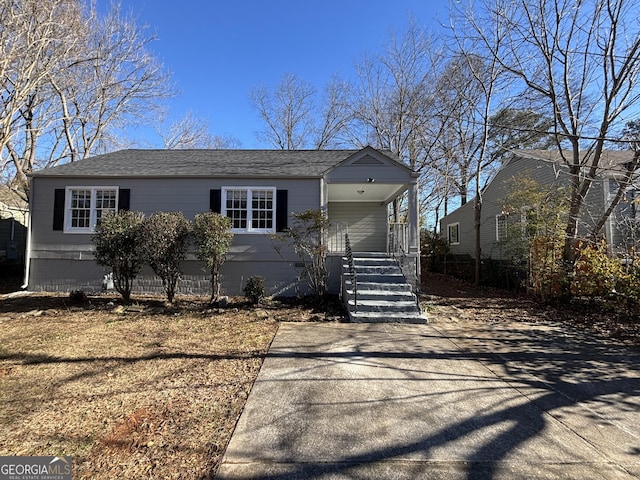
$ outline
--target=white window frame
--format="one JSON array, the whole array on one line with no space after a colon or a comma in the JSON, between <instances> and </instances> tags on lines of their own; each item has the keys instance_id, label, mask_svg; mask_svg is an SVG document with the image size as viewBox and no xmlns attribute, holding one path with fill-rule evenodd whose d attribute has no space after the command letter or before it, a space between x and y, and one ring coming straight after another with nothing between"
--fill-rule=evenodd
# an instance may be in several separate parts
<instances>
[{"instance_id":1,"label":"white window frame","mask_svg":"<svg viewBox=\"0 0 640 480\"><path fill-rule=\"evenodd\" d=\"M509 214L496 214L496 241L500 242L501 241L506 241L508 237L509 219ZM504 232L504 238L501 238L500 232ZM502 223L502 229L501 226L501 221Z\"/></svg>"},{"instance_id":2,"label":"white window frame","mask_svg":"<svg viewBox=\"0 0 640 480\"><path fill-rule=\"evenodd\" d=\"M454 222L456 223L447 224L447 239L450 245L459 245L460 243L460 223L458 222ZM451 229L452 227L456 227L457 233L457 241L453 242L451 238Z\"/></svg>"},{"instance_id":3,"label":"white window frame","mask_svg":"<svg viewBox=\"0 0 640 480\"><path fill-rule=\"evenodd\" d=\"M254 186L229 186L227 187L222 187L221 197L221 214L227 217L227 192L232 191L246 191L247 195L247 228L231 228L232 233L247 234L271 234L276 232L276 213L277 209L276 202L276 187ZM272 193L272 207L271 228L253 228L253 215L254 211L251 206L252 200L253 191L267 191Z\"/></svg>"},{"instance_id":4,"label":"white window frame","mask_svg":"<svg viewBox=\"0 0 640 480\"><path fill-rule=\"evenodd\" d=\"M119 192L119 187L115 186L70 186L66 187L65 200L64 223L64 233L79 234L89 234L94 233L98 218L96 203L96 195L98 191L111 191L115 192L115 207L113 211L118 212ZM89 227L72 227L72 203L73 191L85 190L91 192L89 211L90 209Z\"/></svg>"}]
</instances>

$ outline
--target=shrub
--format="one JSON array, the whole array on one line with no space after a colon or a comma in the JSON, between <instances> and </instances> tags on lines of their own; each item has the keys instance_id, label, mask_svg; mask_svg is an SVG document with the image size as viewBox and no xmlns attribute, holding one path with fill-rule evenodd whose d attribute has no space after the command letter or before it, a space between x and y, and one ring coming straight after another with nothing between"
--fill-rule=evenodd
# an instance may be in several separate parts
<instances>
[{"instance_id":1,"label":"shrub","mask_svg":"<svg viewBox=\"0 0 640 480\"><path fill-rule=\"evenodd\" d=\"M574 266L574 270L571 287L571 293L574 295L591 297L606 296L615 291L616 284L619 278L624 275L621 263L608 255L608 248L605 242L598 244L578 243L576 259Z\"/></svg>"},{"instance_id":2,"label":"shrub","mask_svg":"<svg viewBox=\"0 0 640 480\"><path fill-rule=\"evenodd\" d=\"M191 225L181 212L157 212L144 220L142 227L142 247L144 255L144 260L162 280L168 303L173 302L181 272L182 263L186 257L188 244L191 232Z\"/></svg>"},{"instance_id":3,"label":"shrub","mask_svg":"<svg viewBox=\"0 0 640 480\"><path fill-rule=\"evenodd\" d=\"M245 295L252 303L256 305L260 303L265 296L265 292L264 281L263 277L259 276L252 276L247 279L247 282L244 291Z\"/></svg>"},{"instance_id":4,"label":"shrub","mask_svg":"<svg viewBox=\"0 0 640 480\"><path fill-rule=\"evenodd\" d=\"M596 244L578 243L572 286L572 294L581 296L594 297L605 297L614 294L631 303L637 303L640 299L640 280L638 268L633 264L625 267L620 259L610 255L606 241Z\"/></svg>"},{"instance_id":5,"label":"shrub","mask_svg":"<svg viewBox=\"0 0 640 480\"><path fill-rule=\"evenodd\" d=\"M220 269L225 260L226 254L230 248L233 237L231 230L231 219L215 212L204 212L196 215L193 224L193 234L196 245L196 253L199 259L204 261L211 275L211 295L210 302L212 303L218 299L220 292Z\"/></svg>"},{"instance_id":6,"label":"shrub","mask_svg":"<svg viewBox=\"0 0 640 480\"><path fill-rule=\"evenodd\" d=\"M293 214L294 220L294 225L285 231L285 235L291 242L296 253L303 264L308 283L314 294L315 300L325 297L328 280L328 274L326 266L327 248L325 240L325 233L330 223L324 211L309 209L303 212Z\"/></svg>"},{"instance_id":7,"label":"shrub","mask_svg":"<svg viewBox=\"0 0 640 480\"><path fill-rule=\"evenodd\" d=\"M130 298L133 281L142 268L143 260L141 245L141 226L145 216L141 212L129 211L122 211L116 214L111 212L103 216L96 227L92 240L95 246L95 258L100 265L107 266L112 268L115 289L120 293L124 300L128 302Z\"/></svg>"}]
</instances>

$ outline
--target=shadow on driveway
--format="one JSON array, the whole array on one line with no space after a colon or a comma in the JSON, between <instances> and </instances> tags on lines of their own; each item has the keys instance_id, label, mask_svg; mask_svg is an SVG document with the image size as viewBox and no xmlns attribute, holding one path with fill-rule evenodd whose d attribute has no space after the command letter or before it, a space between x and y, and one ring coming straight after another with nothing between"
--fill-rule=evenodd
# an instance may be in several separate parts
<instances>
[{"instance_id":1,"label":"shadow on driveway","mask_svg":"<svg viewBox=\"0 0 640 480\"><path fill-rule=\"evenodd\" d=\"M252 391L217 475L221 479L338 479L391 478L474 479L553 478L640 478L640 354L632 349L556 325L512 322L492 324L447 324L425 325L383 324L282 324Z\"/></svg>"}]
</instances>

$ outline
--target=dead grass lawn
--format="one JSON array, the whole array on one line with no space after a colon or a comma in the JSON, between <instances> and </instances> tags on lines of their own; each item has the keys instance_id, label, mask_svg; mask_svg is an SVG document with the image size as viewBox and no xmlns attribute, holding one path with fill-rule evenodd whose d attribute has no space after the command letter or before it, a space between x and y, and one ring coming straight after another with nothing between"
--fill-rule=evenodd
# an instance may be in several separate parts
<instances>
[{"instance_id":1,"label":"dead grass lawn","mask_svg":"<svg viewBox=\"0 0 640 480\"><path fill-rule=\"evenodd\" d=\"M199 479L212 478L276 330L279 320L305 320L315 315L309 309L293 306L255 308L232 304L224 310L211 309L201 300L182 300L177 308L165 308L159 299L147 299L127 310L115 303L115 297L94 297L80 306L71 306L67 295L37 295L24 298L7 298L0 300L0 455L69 455L73 457L74 478L108 479L119 478L170 478Z\"/></svg>"}]
</instances>

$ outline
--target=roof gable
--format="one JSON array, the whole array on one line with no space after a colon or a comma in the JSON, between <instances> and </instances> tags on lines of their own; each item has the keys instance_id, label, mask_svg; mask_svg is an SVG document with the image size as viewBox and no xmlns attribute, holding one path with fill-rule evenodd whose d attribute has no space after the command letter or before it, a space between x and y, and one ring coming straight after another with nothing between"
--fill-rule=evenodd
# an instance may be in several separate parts
<instances>
[{"instance_id":1,"label":"roof gable","mask_svg":"<svg viewBox=\"0 0 640 480\"><path fill-rule=\"evenodd\" d=\"M389 152L382 152L370 147L366 147L363 149L353 153L333 168L327 173L326 178L328 183L350 183L354 184L358 183L395 184L408 184L415 175L412 170L395 157Z\"/></svg>"},{"instance_id":2,"label":"roof gable","mask_svg":"<svg viewBox=\"0 0 640 480\"><path fill-rule=\"evenodd\" d=\"M378 167L399 167L405 170L410 171L409 167L404 164L393 154L389 151L380 151L368 146L360 150L352 152L352 154L341 162L337 167L348 166L356 166L369 167L373 166Z\"/></svg>"}]
</instances>

